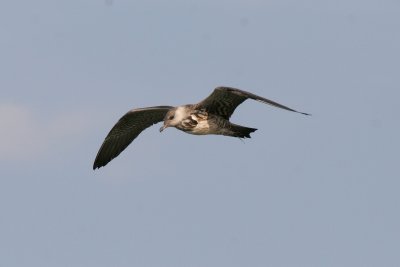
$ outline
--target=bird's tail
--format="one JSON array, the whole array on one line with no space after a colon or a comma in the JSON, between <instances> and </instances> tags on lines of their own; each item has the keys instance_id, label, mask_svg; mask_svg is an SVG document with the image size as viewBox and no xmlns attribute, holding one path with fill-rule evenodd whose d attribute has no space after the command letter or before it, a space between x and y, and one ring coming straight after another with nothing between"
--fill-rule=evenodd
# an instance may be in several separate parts
<instances>
[{"instance_id":1,"label":"bird's tail","mask_svg":"<svg viewBox=\"0 0 400 267\"><path fill-rule=\"evenodd\" d=\"M252 133L256 131L258 129L254 128L251 128L233 124L231 124L228 131L227 131L225 135L242 138L251 138L250 133Z\"/></svg>"}]
</instances>

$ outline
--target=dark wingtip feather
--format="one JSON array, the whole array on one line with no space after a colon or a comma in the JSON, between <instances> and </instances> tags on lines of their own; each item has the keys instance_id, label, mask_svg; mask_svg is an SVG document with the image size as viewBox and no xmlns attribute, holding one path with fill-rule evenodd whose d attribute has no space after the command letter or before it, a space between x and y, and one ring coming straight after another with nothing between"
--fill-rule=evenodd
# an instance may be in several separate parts
<instances>
[{"instance_id":1,"label":"dark wingtip feather","mask_svg":"<svg viewBox=\"0 0 400 267\"><path fill-rule=\"evenodd\" d=\"M99 169L100 168L104 166L105 165L99 164L99 163L95 161L93 165L93 170Z\"/></svg>"},{"instance_id":2,"label":"dark wingtip feather","mask_svg":"<svg viewBox=\"0 0 400 267\"><path fill-rule=\"evenodd\" d=\"M100 168L105 166L115 157L111 158L107 158L101 157L103 158L96 157L96 158L93 165L93 170L100 169Z\"/></svg>"}]
</instances>

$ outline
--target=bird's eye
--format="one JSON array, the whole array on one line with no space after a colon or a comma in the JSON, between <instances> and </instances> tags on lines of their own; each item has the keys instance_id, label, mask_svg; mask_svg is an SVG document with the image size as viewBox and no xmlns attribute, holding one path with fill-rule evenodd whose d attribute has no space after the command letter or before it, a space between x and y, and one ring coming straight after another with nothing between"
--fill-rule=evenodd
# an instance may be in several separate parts
<instances>
[{"instance_id":1,"label":"bird's eye","mask_svg":"<svg viewBox=\"0 0 400 267\"><path fill-rule=\"evenodd\" d=\"M174 119L174 115L172 115L167 119L172 120Z\"/></svg>"}]
</instances>

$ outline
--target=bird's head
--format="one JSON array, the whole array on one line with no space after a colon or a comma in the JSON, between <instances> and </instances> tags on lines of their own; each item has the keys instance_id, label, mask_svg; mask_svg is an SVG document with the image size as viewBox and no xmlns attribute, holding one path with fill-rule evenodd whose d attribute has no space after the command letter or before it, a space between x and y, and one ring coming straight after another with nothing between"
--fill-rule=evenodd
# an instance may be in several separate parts
<instances>
[{"instance_id":1,"label":"bird's head","mask_svg":"<svg viewBox=\"0 0 400 267\"><path fill-rule=\"evenodd\" d=\"M173 108L167 112L167 113L164 118L164 125L160 128L160 132L169 127L176 127L182 120L184 116L184 107L176 107L178 108Z\"/></svg>"}]
</instances>

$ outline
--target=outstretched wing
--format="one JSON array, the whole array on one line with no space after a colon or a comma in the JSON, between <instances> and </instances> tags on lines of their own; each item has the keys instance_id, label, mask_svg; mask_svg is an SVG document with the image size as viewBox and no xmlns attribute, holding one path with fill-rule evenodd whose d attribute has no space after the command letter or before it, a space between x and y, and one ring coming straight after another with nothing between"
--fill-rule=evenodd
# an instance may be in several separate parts
<instances>
[{"instance_id":1,"label":"outstretched wing","mask_svg":"<svg viewBox=\"0 0 400 267\"><path fill-rule=\"evenodd\" d=\"M212 94L202 101L196 105L196 109L205 109L210 113L218 115L226 119L230 118L236 108L247 99L251 99L280 108L294 112L300 113L306 115L310 115L310 114L299 112L290 108L280 104L273 101L239 89L228 87L216 87Z\"/></svg>"},{"instance_id":2,"label":"outstretched wing","mask_svg":"<svg viewBox=\"0 0 400 267\"><path fill-rule=\"evenodd\" d=\"M163 120L167 112L174 107L168 106L155 106L157 107L152 107L129 110L114 126L108 134L98 152L94 162L93 169L99 168L104 166L121 153L142 131L156 123L157 123Z\"/></svg>"}]
</instances>

